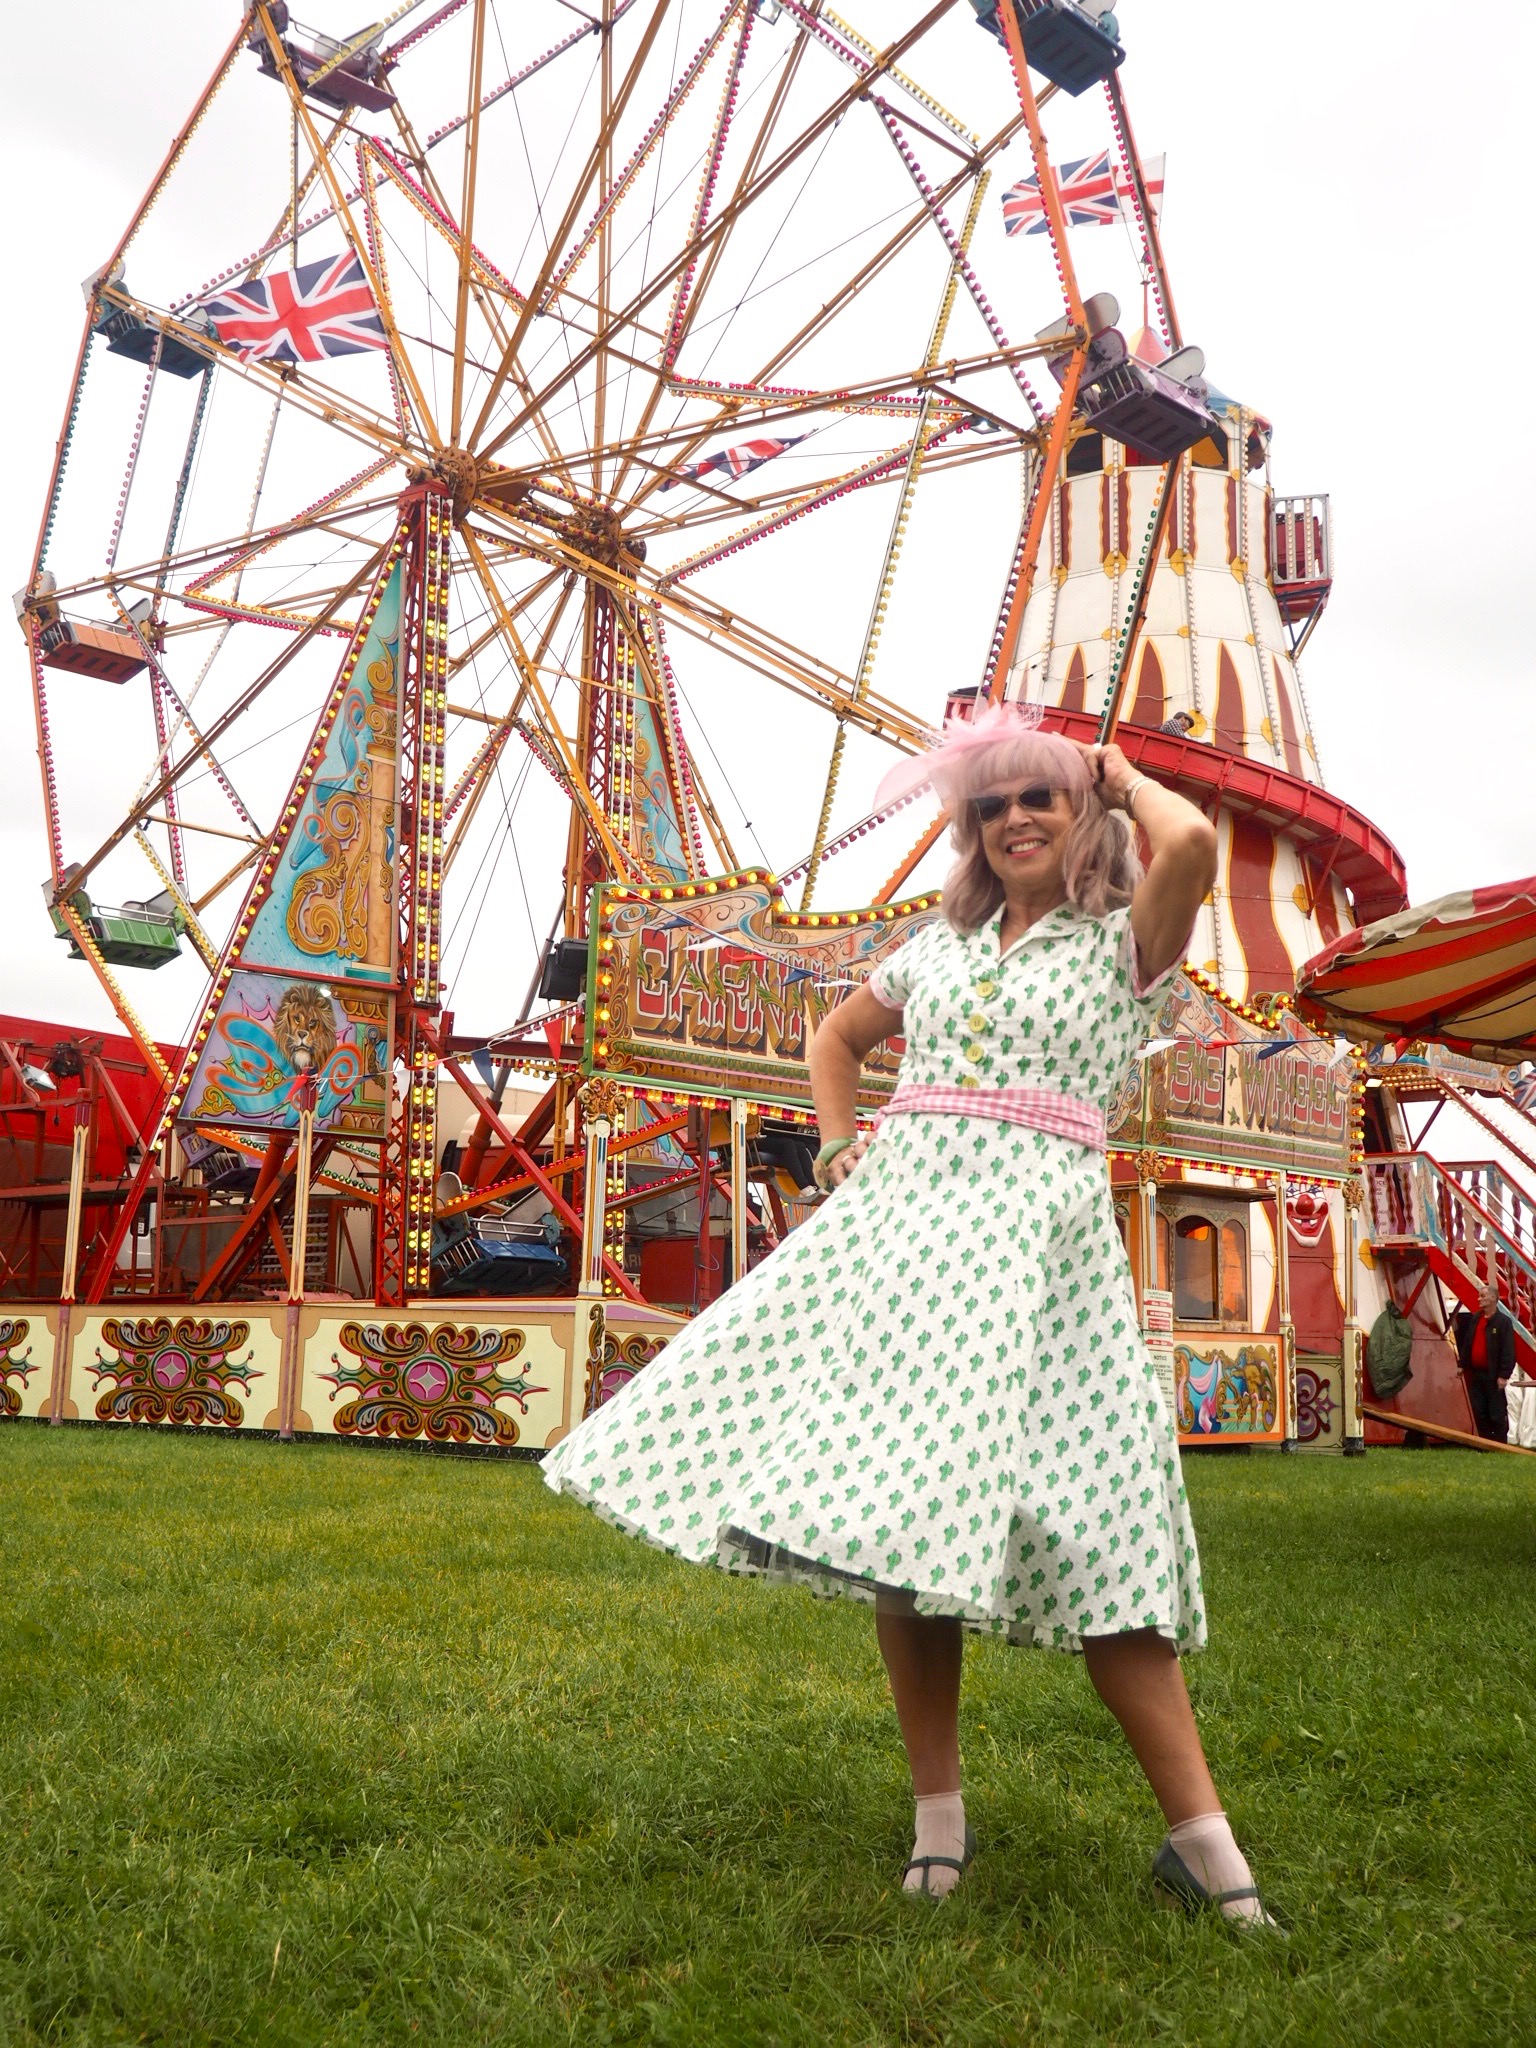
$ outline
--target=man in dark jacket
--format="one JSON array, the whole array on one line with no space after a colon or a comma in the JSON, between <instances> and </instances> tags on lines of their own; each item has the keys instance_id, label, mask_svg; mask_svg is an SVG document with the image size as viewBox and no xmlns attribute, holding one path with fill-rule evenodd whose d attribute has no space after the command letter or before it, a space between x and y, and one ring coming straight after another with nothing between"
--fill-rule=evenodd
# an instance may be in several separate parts
<instances>
[{"instance_id":1,"label":"man in dark jacket","mask_svg":"<svg viewBox=\"0 0 1536 2048\"><path fill-rule=\"evenodd\" d=\"M1464 1374L1478 1436L1501 1443L1507 1441L1508 1415L1505 1387L1515 1368L1514 1329L1507 1312L1501 1307L1496 1285L1490 1280L1481 1290L1478 1310L1461 1309L1455 1317L1455 1340L1460 1368Z\"/></svg>"}]
</instances>

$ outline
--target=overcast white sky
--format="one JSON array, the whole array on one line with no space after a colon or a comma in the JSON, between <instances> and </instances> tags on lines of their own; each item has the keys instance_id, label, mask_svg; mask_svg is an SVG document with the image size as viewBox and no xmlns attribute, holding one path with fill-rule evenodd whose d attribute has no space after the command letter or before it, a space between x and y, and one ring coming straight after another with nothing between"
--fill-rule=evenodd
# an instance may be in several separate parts
<instances>
[{"instance_id":1,"label":"overcast white sky","mask_svg":"<svg viewBox=\"0 0 1536 2048\"><path fill-rule=\"evenodd\" d=\"M1536 870L1529 603L1533 426L1526 163L1532 8L1513 0L1459 10L1453 47L1443 5L1371 6L1312 0L1256 9L1216 0L1122 0L1127 89L1144 153L1168 152L1167 243L1185 335L1204 346L1214 380L1275 420L1273 470L1279 490L1331 493L1337 551L1336 594L1304 664L1327 783L1370 815L1403 850L1416 899ZM23 583L80 328L79 280L101 262L238 15L225 0L162 0L149 12L89 0L11 11L0 104L11 316L0 333L9 421L0 538L10 590ZM0 835L8 881L0 1008L110 1028L111 1014L85 968L65 963L37 894L45 863L29 695L19 636L0 641L0 683L8 716L0 763ZM843 10L873 39L893 16L875 0L846 0ZM359 25L328 0L301 10L337 33ZM954 29L981 64L990 52L960 8ZM1094 229L1077 237L1079 268L1091 279Z\"/></svg>"}]
</instances>

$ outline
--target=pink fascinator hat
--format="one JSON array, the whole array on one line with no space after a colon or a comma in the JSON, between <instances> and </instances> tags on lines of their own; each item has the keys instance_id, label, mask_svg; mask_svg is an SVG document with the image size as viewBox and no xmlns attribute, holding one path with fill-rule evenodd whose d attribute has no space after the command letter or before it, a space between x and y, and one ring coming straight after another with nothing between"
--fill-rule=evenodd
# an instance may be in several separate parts
<instances>
[{"instance_id":1,"label":"pink fascinator hat","mask_svg":"<svg viewBox=\"0 0 1536 2048\"><path fill-rule=\"evenodd\" d=\"M1008 702L989 705L969 717L950 717L927 750L898 761L881 778L874 801L879 809L930 785L947 808L974 795L1035 781L1070 790L1087 787L1091 775L1083 756L1068 739L1041 730L1044 707L1037 703Z\"/></svg>"}]
</instances>

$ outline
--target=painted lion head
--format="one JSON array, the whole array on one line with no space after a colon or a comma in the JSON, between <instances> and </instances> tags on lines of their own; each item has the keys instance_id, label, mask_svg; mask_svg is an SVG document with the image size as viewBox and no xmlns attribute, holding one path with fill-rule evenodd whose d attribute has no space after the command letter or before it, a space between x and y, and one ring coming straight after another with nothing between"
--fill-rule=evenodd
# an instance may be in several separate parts
<instances>
[{"instance_id":1,"label":"painted lion head","mask_svg":"<svg viewBox=\"0 0 1536 2048\"><path fill-rule=\"evenodd\" d=\"M288 986L279 1004L273 1024L273 1035L293 1070L300 1074L318 1072L324 1068L336 1046L337 1034L331 998L318 988L301 984Z\"/></svg>"}]
</instances>

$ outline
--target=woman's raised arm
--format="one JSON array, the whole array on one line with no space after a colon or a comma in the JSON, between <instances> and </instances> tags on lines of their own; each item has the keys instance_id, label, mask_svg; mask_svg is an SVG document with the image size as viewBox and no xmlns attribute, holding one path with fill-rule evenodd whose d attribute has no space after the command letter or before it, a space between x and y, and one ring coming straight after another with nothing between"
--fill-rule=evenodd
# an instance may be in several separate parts
<instances>
[{"instance_id":1,"label":"woman's raised arm","mask_svg":"<svg viewBox=\"0 0 1536 2048\"><path fill-rule=\"evenodd\" d=\"M1132 899L1131 922L1142 974L1149 983L1180 960L1198 911L1216 879L1217 839L1215 826L1190 802L1133 768L1120 749L1112 744L1098 751L1103 771L1098 785L1108 800L1125 808L1146 837L1151 851L1150 864Z\"/></svg>"}]
</instances>

